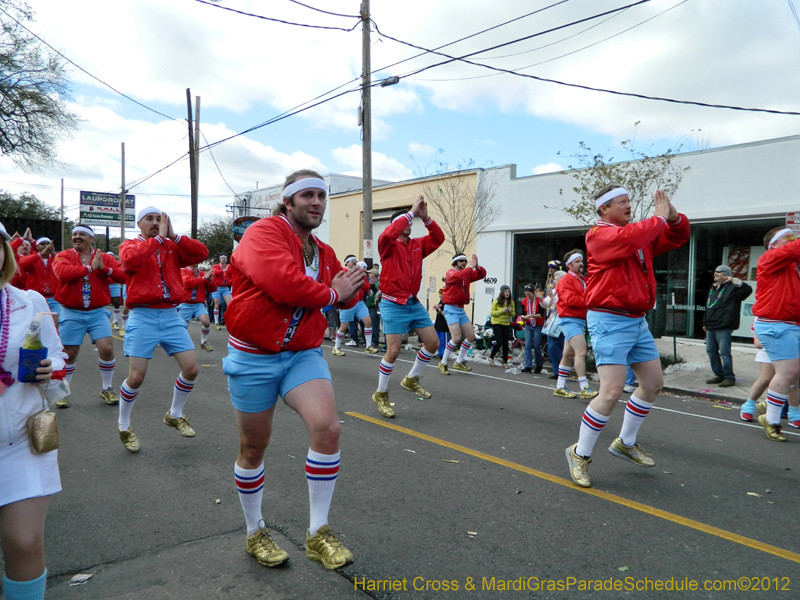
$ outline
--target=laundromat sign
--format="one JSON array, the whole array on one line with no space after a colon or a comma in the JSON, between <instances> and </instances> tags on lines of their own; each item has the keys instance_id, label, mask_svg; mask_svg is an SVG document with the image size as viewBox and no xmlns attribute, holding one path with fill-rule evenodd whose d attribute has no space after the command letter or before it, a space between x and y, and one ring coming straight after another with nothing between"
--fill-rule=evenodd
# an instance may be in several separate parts
<instances>
[{"instance_id":1,"label":"laundromat sign","mask_svg":"<svg viewBox=\"0 0 800 600\"><path fill-rule=\"evenodd\" d=\"M800 237L800 212L792 212L786 214L786 227L792 230L796 236Z\"/></svg>"}]
</instances>

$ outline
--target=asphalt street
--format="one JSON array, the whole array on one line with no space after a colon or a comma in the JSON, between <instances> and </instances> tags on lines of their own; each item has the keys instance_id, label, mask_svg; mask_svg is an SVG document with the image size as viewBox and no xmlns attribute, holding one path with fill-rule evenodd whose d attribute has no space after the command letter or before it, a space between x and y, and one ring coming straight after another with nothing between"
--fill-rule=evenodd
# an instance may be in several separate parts
<instances>
[{"instance_id":1,"label":"asphalt street","mask_svg":"<svg viewBox=\"0 0 800 600\"><path fill-rule=\"evenodd\" d=\"M198 436L184 439L161 422L171 400L178 365L158 348L133 412L132 423L143 450L131 456L120 443L116 429L117 410L99 400L100 377L93 345L83 345L73 382L72 408L58 411L61 446L59 457L63 491L52 499L46 534L50 599L173 598L394 598L710 598L796 597L800 588L800 542L796 502L800 488L800 435L787 427L788 443L770 442L759 427L739 422L738 411L702 400L661 395L638 437L657 465L647 470L612 457L606 450L622 424L623 407L619 405L596 446L590 471L594 487L585 491L571 482L563 449L576 441L585 401L553 397L552 382L544 376L506 375L499 369L476 364L474 373L443 376L431 365L420 381L434 396L424 401L399 387L413 360L413 351L402 352L388 389L398 417L383 420L370 398L377 384L379 357L349 350L341 359L324 350L331 368L342 427L340 472L329 521L355 556L355 563L333 573L303 558L303 542L308 520L304 462L309 438L298 416L280 403L265 466L264 518L292 559L282 568L266 570L244 552L245 528L232 473L237 450L236 430L222 366L227 336L224 330L211 332L212 353L198 352L200 376L184 410ZM118 389L128 368L118 339L114 387ZM71 588L67 581L78 572L94 574L87 584ZM192 324L189 329L199 345L199 326ZM680 591L695 582L696 591Z\"/></svg>"}]
</instances>

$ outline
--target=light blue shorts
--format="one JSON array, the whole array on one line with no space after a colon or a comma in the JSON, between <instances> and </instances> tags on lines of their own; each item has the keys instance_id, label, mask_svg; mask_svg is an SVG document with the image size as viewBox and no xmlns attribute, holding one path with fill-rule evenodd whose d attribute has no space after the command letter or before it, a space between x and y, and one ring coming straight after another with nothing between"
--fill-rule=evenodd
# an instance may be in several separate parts
<instances>
[{"instance_id":1,"label":"light blue shorts","mask_svg":"<svg viewBox=\"0 0 800 600\"><path fill-rule=\"evenodd\" d=\"M800 326L786 323L763 322L757 321L754 324L754 331L756 336L766 352L771 361L797 359L800 354Z\"/></svg>"},{"instance_id":2,"label":"light blue shorts","mask_svg":"<svg viewBox=\"0 0 800 600\"><path fill-rule=\"evenodd\" d=\"M113 336L109 319L109 312L104 308L82 311L63 307L59 321L59 335L64 346L78 346L82 344L85 336L88 332L93 343L99 339Z\"/></svg>"},{"instance_id":3,"label":"light blue shorts","mask_svg":"<svg viewBox=\"0 0 800 600\"><path fill-rule=\"evenodd\" d=\"M612 364L625 365L631 365L659 359L659 354L645 317L635 318L592 310L587 312L587 323L591 338L596 365Z\"/></svg>"},{"instance_id":4,"label":"light blue shorts","mask_svg":"<svg viewBox=\"0 0 800 600\"><path fill-rule=\"evenodd\" d=\"M445 304L443 312L446 322L448 326L455 324L461 325L471 323L464 308Z\"/></svg>"},{"instance_id":5,"label":"light blue shorts","mask_svg":"<svg viewBox=\"0 0 800 600\"><path fill-rule=\"evenodd\" d=\"M586 328L586 320L573 317L560 317L561 330L564 336L567 341L573 337L578 336L584 336Z\"/></svg>"},{"instance_id":6,"label":"light blue shorts","mask_svg":"<svg viewBox=\"0 0 800 600\"><path fill-rule=\"evenodd\" d=\"M331 380L330 371L320 348L298 351L286 351L268 355L248 353L237 349L228 344L228 356L222 359L223 371L227 375L229 391L234 408L239 411L249 413L262 412L275 406L278 396L284 397L294 388L309 381L319 379Z\"/></svg>"},{"instance_id":7,"label":"light blue shorts","mask_svg":"<svg viewBox=\"0 0 800 600\"><path fill-rule=\"evenodd\" d=\"M212 292L211 295L212 299L223 299L224 296L231 296L231 288L224 286L218 286L216 291Z\"/></svg>"},{"instance_id":8,"label":"light blue shorts","mask_svg":"<svg viewBox=\"0 0 800 600\"><path fill-rule=\"evenodd\" d=\"M339 314L341 323L347 323L352 321L361 320L369 316L369 312L364 302L362 301L358 301L355 306L349 309L340 309Z\"/></svg>"},{"instance_id":9,"label":"light blue shorts","mask_svg":"<svg viewBox=\"0 0 800 600\"><path fill-rule=\"evenodd\" d=\"M174 354L194 349L194 345L187 331L187 324L178 314L176 308L166 309L155 309L138 307L131 309L123 344L125 355L131 357L152 358L156 347L160 344L170 356Z\"/></svg>"},{"instance_id":10,"label":"light blue shorts","mask_svg":"<svg viewBox=\"0 0 800 600\"><path fill-rule=\"evenodd\" d=\"M60 316L62 311L62 305L53 298L46 298L50 311Z\"/></svg>"},{"instance_id":11,"label":"light blue shorts","mask_svg":"<svg viewBox=\"0 0 800 600\"><path fill-rule=\"evenodd\" d=\"M127 298L127 286L126 284L122 284L122 294L123 300L126 300Z\"/></svg>"},{"instance_id":12,"label":"light blue shorts","mask_svg":"<svg viewBox=\"0 0 800 600\"><path fill-rule=\"evenodd\" d=\"M426 310L417 299L412 297L407 305L401 305L384 298L381 303L381 315L385 334L397 334L404 335L413 329L421 329L434 326Z\"/></svg>"},{"instance_id":13,"label":"light blue shorts","mask_svg":"<svg viewBox=\"0 0 800 600\"><path fill-rule=\"evenodd\" d=\"M195 318L199 319L200 315L209 315L205 304L201 303L182 303L177 308L179 315L184 321L188 322Z\"/></svg>"},{"instance_id":14,"label":"light blue shorts","mask_svg":"<svg viewBox=\"0 0 800 600\"><path fill-rule=\"evenodd\" d=\"M109 284L109 289L111 298L115 298L121 297L122 291L122 284Z\"/></svg>"}]
</instances>

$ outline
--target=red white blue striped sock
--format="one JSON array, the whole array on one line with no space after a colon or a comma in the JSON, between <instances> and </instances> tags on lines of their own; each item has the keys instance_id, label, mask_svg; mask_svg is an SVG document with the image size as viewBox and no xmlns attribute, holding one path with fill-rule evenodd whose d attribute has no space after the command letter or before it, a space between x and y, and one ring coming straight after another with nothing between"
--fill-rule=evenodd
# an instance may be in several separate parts
<instances>
[{"instance_id":1,"label":"red white blue striped sock","mask_svg":"<svg viewBox=\"0 0 800 600\"><path fill-rule=\"evenodd\" d=\"M183 377L180 373L175 383L172 404L170 410L170 415L174 418L179 418L183 416L183 408L187 400L190 393L195 385L195 381L191 381Z\"/></svg>"},{"instance_id":2,"label":"red white blue striped sock","mask_svg":"<svg viewBox=\"0 0 800 600\"><path fill-rule=\"evenodd\" d=\"M409 377L415 377L421 374L430 361L433 355L429 353L423 348L418 351L416 359L414 365L409 373Z\"/></svg>"},{"instance_id":3,"label":"red white blue striped sock","mask_svg":"<svg viewBox=\"0 0 800 600\"><path fill-rule=\"evenodd\" d=\"M202 327L201 325L201 338L200 340L201 344L205 344L207 342L210 331L210 328Z\"/></svg>"},{"instance_id":4,"label":"red white blue striped sock","mask_svg":"<svg viewBox=\"0 0 800 600\"><path fill-rule=\"evenodd\" d=\"M119 404L119 411L118 424L120 431L126 431L130 426L130 419L133 406L139 393L138 389L135 390L129 387L126 379L121 386L119 394L121 401Z\"/></svg>"},{"instance_id":5,"label":"red white blue striped sock","mask_svg":"<svg viewBox=\"0 0 800 600\"><path fill-rule=\"evenodd\" d=\"M309 449L307 456L305 469L309 492L310 519L309 532L311 536L317 533L318 529L328 523L328 514L339 470L340 460L340 452L330 455L321 454Z\"/></svg>"},{"instance_id":6,"label":"red white blue striped sock","mask_svg":"<svg viewBox=\"0 0 800 600\"><path fill-rule=\"evenodd\" d=\"M636 397L634 393L629 399L626 405L625 413L622 428L620 434L623 444L627 446L633 446L636 442L638 431L646 416L648 415L653 403L649 403Z\"/></svg>"},{"instance_id":7,"label":"red white blue striped sock","mask_svg":"<svg viewBox=\"0 0 800 600\"><path fill-rule=\"evenodd\" d=\"M128 318L129 320L129 313L125 314L124 312L121 316L123 325L123 329L126 329Z\"/></svg>"},{"instance_id":8,"label":"red white blue striped sock","mask_svg":"<svg viewBox=\"0 0 800 600\"><path fill-rule=\"evenodd\" d=\"M392 363L389 363L382 359L379 366L379 379L378 390L382 392L386 392L388 385L394 366Z\"/></svg>"},{"instance_id":9,"label":"red white blue striped sock","mask_svg":"<svg viewBox=\"0 0 800 600\"><path fill-rule=\"evenodd\" d=\"M342 343L344 338L344 334L341 332L337 331L335 337L335 347L336 349L340 349Z\"/></svg>"},{"instance_id":10,"label":"red white blue striped sock","mask_svg":"<svg viewBox=\"0 0 800 600\"><path fill-rule=\"evenodd\" d=\"M263 463L255 469L244 469L235 463L234 470L235 483L237 488L238 494L243 511L245 517L248 537L254 534L259 528L259 524L263 520L261 512L264 482L264 467Z\"/></svg>"},{"instance_id":11,"label":"red white blue striped sock","mask_svg":"<svg viewBox=\"0 0 800 600\"><path fill-rule=\"evenodd\" d=\"M463 363L469 351L472 347L472 343L466 340L464 340L461 345L460 351L457 360L458 362Z\"/></svg>"},{"instance_id":12,"label":"red white blue striped sock","mask_svg":"<svg viewBox=\"0 0 800 600\"><path fill-rule=\"evenodd\" d=\"M107 361L99 360L98 363L101 374L102 380L103 390L110 388L112 385L113 376L116 362L114 358L113 360Z\"/></svg>"},{"instance_id":13,"label":"red white blue striped sock","mask_svg":"<svg viewBox=\"0 0 800 600\"><path fill-rule=\"evenodd\" d=\"M767 423L774 425L780 425L781 421L781 412L785 403L787 402L788 395L780 394L768 388L766 403L767 409L765 418L766 418Z\"/></svg>"},{"instance_id":14,"label":"red white blue striped sock","mask_svg":"<svg viewBox=\"0 0 800 600\"><path fill-rule=\"evenodd\" d=\"M113 323L118 323L120 313L120 309L118 308L114 308L113 311Z\"/></svg>"},{"instance_id":15,"label":"red white blue striped sock","mask_svg":"<svg viewBox=\"0 0 800 600\"><path fill-rule=\"evenodd\" d=\"M584 412L581 423L578 443L575 451L579 455L585 457L590 457L598 437L609 420L609 416L602 415L588 406Z\"/></svg>"},{"instance_id":16,"label":"red white blue striped sock","mask_svg":"<svg viewBox=\"0 0 800 600\"><path fill-rule=\"evenodd\" d=\"M66 376L65 374L65 379L68 385L71 385L72 378L74 374L75 368L75 364L66 364L65 366Z\"/></svg>"},{"instance_id":17,"label":"red white blue striped sock","mask_svg":"<svg viewBox=\"0 0 800 600\"><path fill-rule=\"evenodd\" d=\"M366 346L366 347L370 347L372 344L372 329L371 327L369 328L365 328L364 331L363 330Z\"/></svg>"},{"instance_id":18,"label":"red white blue striped sock","mask_svg":"<svg viewBox=\"0 0 800 600\"><path fill-rule=\"evenodd\" d=\"M559 364L558 371L557 388L566 388L566 381L569 375L571 369L571 365L565 365Z\"/></svg>"},{"instance_id":19,"label":"red white blue striped sock","mask_svg":"<svg viewBox=\"0 0 800 600\"><path fill-rule=\"evenodd\" d=\"M456 349L456 344L451 338L447 343L441 361L446 364L448 361L452 352Z\"/></svg>"},{"instance_id":20,"label":"red white blue striped sock","mask_svg":"<svg viewBox=\"0 0 800 600\"><path fill-rule=\"evenodd\" d=\"M220 310L213 310L214 321L215 325L219 325Z\"/></svg>"},{"instance_id":21,"label":"red white blue striped sock","mask_svg":"<svg viewBox=\"0 0 800 600\"><path fill-rule=\"evenodd\" d=\"M580 386L580 388L582 391L589 387L588 380L586 377L578 377L578 381Z\"/></svg>"}]
</instances>

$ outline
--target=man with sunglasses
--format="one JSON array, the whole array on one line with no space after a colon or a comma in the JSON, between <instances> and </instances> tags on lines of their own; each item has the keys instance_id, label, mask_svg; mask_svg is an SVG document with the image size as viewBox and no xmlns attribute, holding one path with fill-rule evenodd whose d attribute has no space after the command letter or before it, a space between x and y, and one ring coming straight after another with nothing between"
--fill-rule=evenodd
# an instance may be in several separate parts
<instances>
[{"instance_id":1,"label":"man with sunglasses","mask_svg":"<svg viewBox=\"0 0 800 600\"><path fill-rule=\"evenodd\" d=\"M702 328L706 334L706 349L714 376L706 381L707 384L716 384L722 388L734 386L735 382L731 352L731 342L732 332L740 327L741 302L751 295L753 289L741 280L732 276L731 268L726 265L720 265L714 270L713 283L708 295Z\"/></svg>"}]
</instances>

